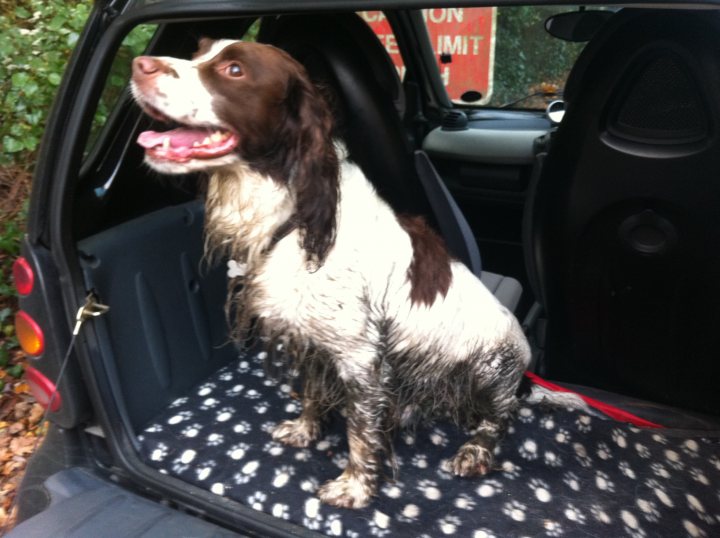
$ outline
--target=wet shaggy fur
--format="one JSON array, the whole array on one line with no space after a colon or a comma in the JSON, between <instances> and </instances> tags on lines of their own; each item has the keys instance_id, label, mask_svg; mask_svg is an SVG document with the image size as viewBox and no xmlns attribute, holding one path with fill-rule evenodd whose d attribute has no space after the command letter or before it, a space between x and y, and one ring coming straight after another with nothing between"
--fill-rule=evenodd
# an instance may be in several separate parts
<instances>
[{"instance_id":1,"label":"wet shaggy fur","mask_svg":"<svg viewBox=\"0 0 720 538\"><path fill-rule=\"evenodd\" d=\"M206 239L209 256L229 257L244 265L244 275L232 284L229 301L239 335L252 326L275 353L281 347L304 382L302 415L277 425L272 438L295 447L307 446L319 437L323 419L330 409L341 408L346 412L349 458L342 475L322 485L316 494L326 503L348 508L366 506L375 494L384 459L390 453L392 431L431 417L446 416L473 433L449 464L458 476L482 475L493 468L493 450L503 434L516 404L516 391L529 357L529 348L517 321L464 265L450 258L441 239L418 217L398 216L378 196L358 166L348 160L343 147L332 139L332 120L325 102L300 65L284 52L269 46L229 41L205 42L191 60L145 57L135 60L132 89L137 102L154 118L190 127L221 131L237 142L231 151L209 158L164 157L163 148L146 151L146 163L164 173L209 172L210 178L206 203Z\"/></svg>"}]
</instances>

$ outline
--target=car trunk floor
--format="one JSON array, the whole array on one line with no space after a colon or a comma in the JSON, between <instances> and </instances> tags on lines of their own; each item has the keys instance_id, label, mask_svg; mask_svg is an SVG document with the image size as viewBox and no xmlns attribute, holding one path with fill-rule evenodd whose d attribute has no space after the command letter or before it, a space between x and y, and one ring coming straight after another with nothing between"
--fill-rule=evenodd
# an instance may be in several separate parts
<instances>
[{"instance_id":1,"label":"car trunk floor","mask_svg":"<svg viewBox=\"0 0 720 538\"><path fill-rule=\"evenodd\" d=\"M339 475L348 457L342 416L334 416L325 427L323 436L306 450L288 447L271 440L270 432L275 424L298 415L302 407L290 385L266 376L263 352L245 352L235 361L213 374L150 421L139 435L142 459L155 469L235 501L324 534L336 536L558 536L720 536L720 443L717 438L685 435L672 430L645 430L579 411L523 404L496 456L496 470L481 478L458 478L447 472L446 464L467 436L449 423L438 422L409 433L400 432L394 440L400 473L383 481L376 498L368 507L354 511L322 505L313 493L320 484Z\"/></svg>"}]
</instances>

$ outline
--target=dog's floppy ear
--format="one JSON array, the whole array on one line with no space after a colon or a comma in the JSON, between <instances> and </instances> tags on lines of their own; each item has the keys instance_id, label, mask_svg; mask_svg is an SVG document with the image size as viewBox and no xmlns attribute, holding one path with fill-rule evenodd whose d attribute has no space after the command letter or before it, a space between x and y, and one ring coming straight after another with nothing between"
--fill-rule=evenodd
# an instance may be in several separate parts
<instances>
[{"instance_id":1,"label":"dog's floppy ear","mask_svg":"<svg viewBox=\"0 0 720 538\"><path fill-rule=\"evenodd\" d=\"M322 265L335 240L337 204L339 195L339 162L332 135L333 123L329 107L321 93L309 79L303 69L299 67L291 76L288 87L287 104L290 118L286 140L291 146L286 164L289 169L290 187L295 197L295 212L292 218L292 223L300 229L302 245L307 254L309 263L318 267Z\"/></svg>"}]
</instances>

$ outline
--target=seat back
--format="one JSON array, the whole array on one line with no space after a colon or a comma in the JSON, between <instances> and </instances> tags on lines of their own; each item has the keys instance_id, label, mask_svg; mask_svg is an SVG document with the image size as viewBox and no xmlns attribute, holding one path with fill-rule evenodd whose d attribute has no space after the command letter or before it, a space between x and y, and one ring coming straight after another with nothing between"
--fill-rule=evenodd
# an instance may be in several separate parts
<instances>
[{"instance_id":1,"label":"seat back","mask_svg":"<svg viewBox=\"0 0 720 538\"><path fill-rule=\"evenodd\" d=\"M720 372L717 351L720 347L720 169L720 40L720 14L713 12L625 10L617 14L584 50L568 80L566 114L553 139L529 204L529 262L548 316L546 355L547 375L694 409L717 412L720 396L715 380Z\"/></svg>"}]
</instances>

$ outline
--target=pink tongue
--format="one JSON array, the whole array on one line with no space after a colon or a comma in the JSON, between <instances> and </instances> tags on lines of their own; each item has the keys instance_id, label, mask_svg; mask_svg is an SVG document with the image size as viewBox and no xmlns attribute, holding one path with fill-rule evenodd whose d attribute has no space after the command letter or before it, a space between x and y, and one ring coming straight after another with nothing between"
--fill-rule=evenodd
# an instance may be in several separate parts
<instances>
[{"instance_id":1,"label":"pink tongue","mask_svg":"<svg viewBox=\"0 0 720 538\"><path fill-rule=\"evenodd\" d=\"M140 134L137 140L138 144L147 149L163 145L166 138L170 138L170 147L177 148L191 148L194 142L201 144L204 139L210 136L211 133L207 130L182 128L172 130L163 132L145 131Z\"/></svg>"}]
</instances>

